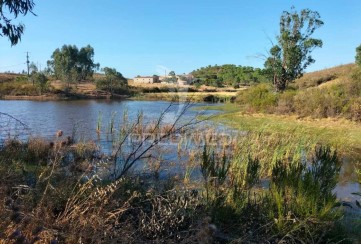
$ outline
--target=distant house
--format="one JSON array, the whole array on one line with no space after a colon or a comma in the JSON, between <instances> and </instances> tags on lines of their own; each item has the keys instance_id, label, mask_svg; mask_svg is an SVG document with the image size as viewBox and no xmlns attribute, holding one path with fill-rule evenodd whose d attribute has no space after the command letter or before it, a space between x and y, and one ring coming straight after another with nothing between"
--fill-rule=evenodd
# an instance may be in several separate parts
<instances>
[{"instance_id":1,"label":"distant house","mask_svg":"<svg viewBox=\"0 0 361 244\"><path fill-rule=\"evenodd\" d=\"M134 78L134 83L144 83L148 84L157 83L159 82L159 76L138 76Z\"/></svg>"},{"instance_id":2,"label":"distant house","mask_svg":"<svg viewBox=\"0 0 361 244\"><path fill-rule=\"evenodd\" d=\"M178 78L177 81L178 85L182 86L192 84L193 82L194 77L190 74L187 75L185 74L181 75L178 75L177 78Z\"/></svg>"}]
</instances>

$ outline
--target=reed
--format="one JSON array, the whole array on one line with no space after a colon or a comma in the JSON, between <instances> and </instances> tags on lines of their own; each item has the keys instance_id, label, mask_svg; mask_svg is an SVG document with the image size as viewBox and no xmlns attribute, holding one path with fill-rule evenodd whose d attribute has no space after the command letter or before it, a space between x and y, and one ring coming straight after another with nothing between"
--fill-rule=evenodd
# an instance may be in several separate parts
<instances>
[{"instance_id":1,"label":"reed","mask_svg":"<svg viewBox=\"0 0 361 244\"><path fill-rule=\"evenodd\" d=\"M97 121L96 131L99 135L101 133L102 121L102 113L100 110L98 114Z\"/></svg>"},{"instance_id":2,"label":"reed","mask_svg":"<svg viewBox=\"0 0 361 244\"><path fill-rule=\"evenodd\" d=\"M0 205L0 239L0 243L37 241L42 242L79 243L121 242L146 243L196 243L206 240L210 243L264 243L268 242L301 243L321 243L342 241L347 237L337 225L343 211L336 206L337 200L333 193L340 169L339 156L335 150L326 146L322 147L308 138L301 140L291 134L273 133L267 130L243 133L227 139L214 131L205 132L206 128L191 130L196 124L189 122L168 124L162 122L166 112L171 111L171 107L156 121L147 124L140 113L134 121L130 122L127 113L124 114L115 144L115 151L110 155L106 155L93 143L80 142L69 145L62 145L60 140L48 147L46 143L9 140L0 149L0 197L5 203ZM183 177L169 177L164 180L159 177L161 170L169 170L171 165L166 163L165 159L171 147L160 147L159 142L170 142L178 138L183 138L172 148L178 157L172 161L177 164L184 164L185 169ZM143 162L149 169L149 173L145 175L132 171ZM142 139L137 141L133 138L129 147L125 142L133 133L141 133ZM35 167L28 162L30 158L40 158L45 161ZM198 173L201 178L193 178Z\"/></svg>"}]
</instances>

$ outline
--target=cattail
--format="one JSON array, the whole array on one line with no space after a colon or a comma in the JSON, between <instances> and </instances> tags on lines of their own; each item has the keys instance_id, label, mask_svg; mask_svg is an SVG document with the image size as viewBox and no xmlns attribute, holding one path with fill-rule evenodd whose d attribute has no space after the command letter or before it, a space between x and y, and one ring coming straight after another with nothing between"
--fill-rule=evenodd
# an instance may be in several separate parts
<instances>
[{"instance_id":1,"label":"cattail","mask_svg":"<svg viewBox=\"0 0 361 244\"><path fill-rule=\"evenodd\" d=\"M69 135L67 138L66 144L69 145L73 144L73 140Z\"/></svg>"},{"instance_id":2,"label":"cattail","mask_svg":"<svg viewBox=\"0 0 361 244\"><path fill-rule=\"evenodd\" d=\"M56 133L57 138L58 137L61 137L63 135L63 131L62 130L58 130Z\"/></svg>"}]
</instances>

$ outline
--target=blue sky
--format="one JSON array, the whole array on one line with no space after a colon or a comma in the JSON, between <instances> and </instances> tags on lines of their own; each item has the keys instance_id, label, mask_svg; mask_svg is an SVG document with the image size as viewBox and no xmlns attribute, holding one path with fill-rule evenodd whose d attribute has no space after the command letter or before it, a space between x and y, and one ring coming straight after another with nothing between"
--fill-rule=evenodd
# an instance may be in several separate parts
<instances>
[{"instance_id":1,"label":"blue sky","mask_svg":"<svg viewBox=\"0 0 361 244\"><path fill-rule=\"evenodd\" d=\"M355 49L361 42L361 0L324 1L306 0L299 1L273 0L225 0L221 1L211 0L108 0L67 0L57 1L35 0L36 6L34 10L38 17L29 15L19 20L27 26L21 43L12 47L6 38L0 38L0 72L9 70L18 72L25 69L25 52L30 51L30 60L40 64L43 69L54 50L64 44L74 44L80 47L90 44L95 50L95 61L100 63L102 67L113 67L128 77L139 75L163 74L165 70L174 70L178 73L186 73L203 66L218 64L232 64L262 67L264 61L256 57L260 53L265 54L271 45L269 38L274 39L279 29L279 18L283 10L289 10L293 4L298 9L309 8L320 13L325 25L315 33L314 37L321 38L325 47L314 51L313 55L317 62L309 68L309 71L354 62Z\"/></svg>"}]
</instances>

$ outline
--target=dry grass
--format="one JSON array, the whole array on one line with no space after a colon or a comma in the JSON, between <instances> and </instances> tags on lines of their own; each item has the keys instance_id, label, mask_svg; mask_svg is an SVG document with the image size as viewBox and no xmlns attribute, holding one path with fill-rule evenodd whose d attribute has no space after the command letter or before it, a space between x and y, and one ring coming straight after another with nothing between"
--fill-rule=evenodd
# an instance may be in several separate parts
<instances>
[{"instance_id":1,"label":"dry grass","mask_svg":"<svg viewBox=\"0 0 361 244\"><path fill-rule=\"evenodd\" d=\"M10 74L6 73L0 73L0 83L3 82L8 82L13 81L18 77L23 76L23 75L8 73Z\"/></svg>"},{"instance_id":2,"label":"dry grass","mask_svg":"<svg viewBox=\"0 0 361 244\"><path fill-rule=\"evenodd\" d=\"M351 73L356 70L356 65L354 64L346 64L318 71L304 74L304 76L299 79L298 78L295 82L296 86L300 88L305 88L319 86L323 86L338 83L344 81L345 79L349 79Z\"/></svg>"}]
</instances>

